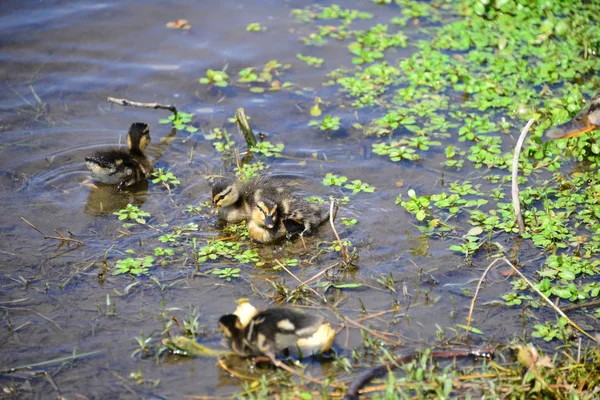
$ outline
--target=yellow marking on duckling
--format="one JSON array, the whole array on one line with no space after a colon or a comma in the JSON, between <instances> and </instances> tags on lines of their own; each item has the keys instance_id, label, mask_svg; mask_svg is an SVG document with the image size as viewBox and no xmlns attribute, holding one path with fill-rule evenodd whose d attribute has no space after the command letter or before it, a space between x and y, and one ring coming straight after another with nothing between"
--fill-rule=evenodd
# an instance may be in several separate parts
<instances>
[{"instance_id":1,"label":"yellow marking on duckling","mask_svg":"<svg viewBox=\"0 0 600 400\"><path fill-rule=\"evenodd\" d=\"M294 331L295 329L295 325L288 319L283 319L277 323L277 327L282 330L287 331Z\"/></svg>"},{"instance_id":2,"label":"yellow marking on duckling","mask_svg":"<svg viewBox=\"0 0 600 400\"><path fill-rule=\"evenodd\" d=\"M264 353L267 353L269 349L266 346L267 340L266 336L262 333L258 333L257 338L257 345L260 351Z\"/></svg>"}]
</instances>

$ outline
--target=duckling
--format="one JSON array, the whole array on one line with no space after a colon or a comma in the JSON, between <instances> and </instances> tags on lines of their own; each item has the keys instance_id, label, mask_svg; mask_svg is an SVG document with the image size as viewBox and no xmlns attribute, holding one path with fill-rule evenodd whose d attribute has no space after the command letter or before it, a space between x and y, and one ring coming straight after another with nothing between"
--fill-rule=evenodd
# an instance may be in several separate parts
<instances>
[{"instance_id":1,"label":"duckling","mask_svg":"<svg viewBox=\"0 0 600 400\"><path fill-rule=\"evenodd\" d=\"M273 178L267 177L260 177L243 183L230 178L219 178L214 181L211 190L211 194L213 205L219 209L219 214L220 218L228 222L235 223L251 219L253 210L255 193L259 190L263 190L269 193L281 193L288 190L285 184Z\"/></svg>"},{"instance_id":2,"label":"duckling","mask_svg":"<svg viewBox=\"0 0 600 400\"><path fill-rule=\"evenodd\" d=\"M251 213L250 206L246 197L245 192L241 187L240 183L229 178L219 178L214 181L211 189L212 205L218 209L220 218L226 221L236 223L248 219Z\"/></svg>"},{"instance_id":3,"label":"duckling","mask_svg":"<svg viewBox=\"0 0 600 400\"><path fill-rule=\"evenodd\" d=\"M288 233L292 234L300 232L299 235L312 234L316 229L316 228L329 218L329 211L324 209L318 205L301 198L290 197L282 200L284 224Z\"/></svg>"},{"instance_id":4,"label":"duckling","mask_svg":"<svg viewBox=\"0 0 600 400\"><path fill-rule=\"evenodd\" d=\"M126 187L145 180L149 177L153 170L152 165L143 152L150 141L149 128L147 124L138 122L132 124L128 132L127 137L128 152L121 150L111 150L98 152L91 156L85 158L87 167L92 173L92 177L99 182L107 184L117 184L118 191Z\"/></svg>"},{"instance_id":5,"label":"duckling","mask_svg":"<svg viewBox=\"0 0 600 400\"><path fill-rule=\"evenodd\" d=\"M317 227L327 219L329 214L319 206L301 198L293 196L289 191L281 191L277 192L259 190L254 193L253 208L248 225L249 232L251 239L261 243L273 243L284 236L312 234Z\"/></svg>"},{"instance_id":6,"label":"duckling","mask_svg":"<svg viewBox=\"0 0 600 400\"><path fill-rule=\"evenodd\" d=\"M584 133L599 129L600 125L600 91L591 100L589 105L582 110L571 120L557 126L551 128L546 132L546 136L551 139L564 138L569 138Z\"/></svg>"},{"instance_id":7,"label":"duckling","mask_svg":"<svg viewBox=\"0 0 600 400\"><path fill-rule=\"evenodd\" d=\"M288 234L281 215L281 209L277 203L268 197L263 197L263 190L258 190L255 194L253 207L248 225L249 236L254 241L262 243L271 243L276 241Z\"/></svg>"},{"instance_id":8,"label":"duckling","mask_svg":"<svg viewBox=\"0 0 600 400\"><path fill-rule=\"evenodd\" d=\"M274 361L277 353L291 347L295 347L303 354L318 354L328 351L332 346L335 336L335 332L327 322L320 316L302 313L289 308L276 307L260 312L252 317L245 326L237 314L228 314L221 317L219 321L219 326L225 337L231 340L232 350L242 356L254 356L265 355Z\"/></svg>"}]
</instances>

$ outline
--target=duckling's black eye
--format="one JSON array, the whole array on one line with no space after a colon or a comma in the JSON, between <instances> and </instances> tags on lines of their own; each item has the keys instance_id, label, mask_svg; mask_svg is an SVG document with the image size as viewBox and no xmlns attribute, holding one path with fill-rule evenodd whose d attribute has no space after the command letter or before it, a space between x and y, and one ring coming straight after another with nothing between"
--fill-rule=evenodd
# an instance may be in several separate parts
<instances>
[{"instance_id":1,"label":"duckling's black eye","mask_svg":"<svg viewBox=\"0 0 600 400\"><path fill-rule=\"evenodd\" d=\"M219 195L213 200L214 203L218 203L224 199L230 192L231 194L232 189L230 187L226 192Z\"/></svg>"}]
</instances>

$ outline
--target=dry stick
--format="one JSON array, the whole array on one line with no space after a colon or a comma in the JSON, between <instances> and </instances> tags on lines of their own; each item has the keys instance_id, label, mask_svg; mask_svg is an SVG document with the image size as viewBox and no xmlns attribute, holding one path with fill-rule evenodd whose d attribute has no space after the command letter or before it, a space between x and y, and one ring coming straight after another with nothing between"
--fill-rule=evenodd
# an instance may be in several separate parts
<instances>
[{"instance_id":1,"label":"dry stick","mask_svg":"<svg viewBox=\"0 0 600 400\"><path fill-rule=\"evenodd\" d=\"M522 131L518 139L514 152L513 156L512 169L512 199L514 210L517 220L519 227L519 231L521 235L525 233L525 227L521 211L519 197L518 179L519 159L521 149L527 134L531 126L535 121L532 117L528 122Z\"/></svg>"},{"instance_id":2,"label":"dry stick","mask_svg":"<svg viewBox=\"0 0 600 400\"><path fill-rule=\"evenodd\" d=\"M257 380L256 379L255 377L243 374L236 371L230 368L227 365L222 358L218 358L217 361L218 366L222 368L223 370L239 379L253 381Z\"/></svg>"},{"instance_id":3,"label":"dry stick","mask_svg":"<svg viewBox=\"0 0 600 400\"><path fill-rule=\"evenodd\" d=\"M329 215L329 221L335 236L337 240L340 247L343 258L345 265L348 261L348 257L343 244L335 227L334 220L335 219L334 212L334 204L335 206L335 215L337 215L337 204L335 199L331 198L330 208Z\"/></svg>"},{"instance_id":4,"label":"dry stick","mask_svg":"<svg viewBox=\"0 0 600 400\"><path fill-rule=\"evenodd\" d=\"M248 147L253 147L257 145L257 140L248 121L243 108L238 108L235 115L236 121L236 125L239 131L245 139Z\"/></svg>"},{"instance_id":5,"label":"dry stick","mask_svg":"<svg viewBox=\"0 0 600 400\"><path fill-rule=\"evenodd\" d=\"M587 302L563 307L561 307L562 312L563 311L571 311L576 310L582 308L589 307L600 306L600 300L595 300Z\"/></svg>"},{"instance_id":6,"label":"dry stick","mask_svg":"<svg viewBox=\"0 0 600 400\"><path fill-rule=\"evenodd\" d=\"M315 290L309 286L304 284L301 280L297 277L277 259L275 259L276 263L290 275L299 283L300 288L303 284L304 285L311 291L325 302L327 302L325 298L325 297L320 294Z\"/></svg>"},{"instance_id":7,"label":"dry stick","mask_svg":"<svg viewBox=\"0 0 600 400\"><path fill-rule=\"evenodd\" d=\"M419 359L419 353L414 353L408 355L396 358L388 362L367 370L354 379L348 387L343 400L359 400L359 394L368 392L370 390L361 390L372 379L387 372L390 372L395 369L400 365ZM477 357L481 354L486 353L492 355L486 350L481 351L461 350L457 350L453 351L433 351L428 355L433 359L452 358L472 356Z\"/></svg>"},{"instance_id":8,"label":"dry stick","mask_svg":"<svg viewBox=\"0 0 600 400\"><path fill-rule=\"evenodd\" d=\"M295 370L282 362L274 358L271 358L272 363L277 367L286 370L286 371L303 379L320 385L323 386L326 384L325 382L316 378L313 378L306 375L300 372ZM330 384L331 386L335 386L336 385Z\"/></svg>"},{"instance_id":9,"label":"dry stick","mask_svg":"<svg viewBox=\"0 0 600 400\"><path fill-rule=\"evenodd\" d=\"M0 308L10 311L28 311L33 313L37 315L47 321L53 324L59 330L64 332L64 328L63 330L56 322L42 314L30 308L12 307L10 307L0 306Z\"/></svg>"},{"instance_id":10,"label":"dry stick","mask_svg":"<svg viewBox=\"0 0 600 400\"><path fill-rule=\"evenodd\" d=\"M581 328L574 322L559 308L545 295L512 264L507 258L503 257L502 259L498 259L503 261L515 271L545 302L559 314L563 317L577 330L595 342L600 342L595 338L589 334ZM469 316L471 315L473 310L477 295L476 294L472 301L470 309ZM499 260L495 260L486 270L480 279L480 283L484 278L486 274L494 263ZM468 328L467 333L468 335Z\"/></svg>"},{"instance_id":11,"label":"dry stick","mask_svg":"<svg viewBox=\"0 0 600 400\"><path fill-rule=\"evenodd\" d=\"M166 105L158 103L147 103L132 101L125 99L120 99L111 97L107 97L107 101L118 104L124 106L130 106L143 108L162 109L169 110L177 116L178 112L175 106L171 105Z\"/></svg>"},{"instance_id":12,"label":"dry stick","mask_svg":"<svg viewBox=\"0 0 600 400\"><path fill-rule=\"evenodd\" d=\"M402 343L394 341L381 334L380 333L369 328L361 324L356 321L344 316L341 317L347 322L354 325L359 328L364 330L370 334L386 342L396 346L402 346Z\"/></svg>"},{"instance_id":13,"label":"dry stick","mask_svg":"<svg viewBox=\"0 0 600 400\"><path fill-rule=\"evenodd\" d=\"M30 369L36 367L44 366L57 363L61 363L70 361L74 361L81 358L86 357L100 353L102 351L93 351L91 352L83 353L54 359L40 362L36 363L23 365L7 369L1 370L0 371L1 374L9 373L25 369Z\"/></svg>"},{"instance_id":14,"label":"dry stick","mask_svg":"<svg viewBox=\"0 0 600 400\"><path fill-rule=\"evenodd\" d=\"M472 321L472 314L474 309L474 305L476 300L483 281L485 277L489 271L497 262L501 261L501 259L497 259L492 262L491 262L482 275L477 285L476 289L471 305L468 315L465 330L466 328L466 335L467 337L470 330L470 326Z\"/></svg>"},{"instance_id":15,"label":"dry stick","mask_svg":"<svg viewBox=\"0 0 600 400\"><path fill-rule=\"evenodd\" d=\"M301 282L301 285L305 285L319 277L325 273L329 270L339 265L339 263L337 263L327 267L312 277L307 280L303 282Z\"/></svg>"},{"instance_id":16,"label":"dry stick","mask_svg":"<svg viewBox=\"0 0 600 400\"><path fill-rule=\"evenodd\" d=\"M23 217L21 217L22 220L31 227L43 236L44 239L50 239L77 243L83 245L84 243L78 240L70 238L65 237L62 233L55 229L55 232L61 236L50 236L46 235L34 225Z\"/></svg>"}]
</instances>

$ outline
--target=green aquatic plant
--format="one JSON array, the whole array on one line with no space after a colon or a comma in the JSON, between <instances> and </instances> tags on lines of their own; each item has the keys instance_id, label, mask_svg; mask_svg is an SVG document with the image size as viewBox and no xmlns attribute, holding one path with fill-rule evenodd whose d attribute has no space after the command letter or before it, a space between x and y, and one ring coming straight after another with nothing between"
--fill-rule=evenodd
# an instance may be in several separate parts
<instances>
[{"instance_id":1,"label":"green aquatic plant","mask_svg":"<svg viewBox=\"0 0 600 400\"><path fill-rule=\"evenodd\" d=\"M200 83L205 84L213 85L219 87L227 87L228 83L227 81L229 77L228 74L223 71L208 69L206 72L206 77L198 79Z\"/></svg>"},{"instance_id":2,"label":"green aquatic plant","mask_svg":"<svg viewBox=\"0 0 600 400\"><path fill-rule=\"evenodd\" d=\"M292 67L290 64L282 64L276 60L272 60L266 63L265 63L261 70L254 67L248 67L243 69L238 72L239 76L238 82L243 83L257 83L263 85L251 85L249 90L254 93L262 93L267 90L275 91L284 88L288 88L293 85L289 82L285 82L281 83L279 79L276 79L286 70Z\"/></svg>"},{"instance_id":3,"label":"green aquatic plant","mask_svg":"<svg viewBox=\"0 0 600 400\"><path fill-rule=\"evenodd\" d=\"M344 185L345 188L350 189L352 190L352 194L356 194L360 192L371 193L375 192L375 187L372 186L367 183L363 182L360 180L353 180L352 182Z\"/></svg>"},{"instance_id":4,"label":"green aquatic plant","mask_svg":"<svg viewBox=\"0 0 600 400\"><path fill-rule=\"evenodd\" d=\"M210 133L203 134L205 139L211 141L213 145L218 152L223 152L231 150L235 144L231 139L230 135L226 128L213 128Z\"/></svg>"},{"instance_id":5,"label":"green aquatic plant","mask_svg":"<svg viewBox=\"0 0 600 400\"><path fill-rule=\"evenodd\" d=\"M385 143L373 144L373 152L380 155L388 155L391 161L398 162L404 160L408 160L412 161L419 160L420 158L415 149L401 144L407 142L403 141L394 141L389 144Z\"/></svg>"},{"instance_id":6,"label":"green aquatic plant","mask_svg":"<svg viewBox=\"0 0 600 400\"><path fill-rule=\"evenodd\" d=\"M254 146L249 148L249 151L255 152L263 155L267 157L280 157L285 146L281 143L275 144L275 145L267 141L259 142Z\"/></svg>"},{"instance_id":7,"label":"green aquatic plant","mask_svg":"<svg viewBox=\"0 0 600 400\"><path fill-rule=\"evenodd\" d=\"M244 164L240 167L235 167L234 170L236 175L241 183L249 179L254 178L259 176L258 172L269 168L269 166L264 164L261 160L251 164Z\"/></svg>"},{"instance_id":8,"label":"green aquatic plant","mask_svg":"<svg viewBox=\"0 0 600 400\"><path fill-rule=\"evenodd\" d=\"M187 113L179 111L174 115L170 115L168 118L159 120L159 124L172 124L173 127L178 130L184 130L190 133L194 133L198 131L198 129L190 124L194 115L193 113Z\"/></svg>"},{"instance_id":9,"label":"green aquatic plant","mask_svg":"<svg viewBox=\"0 0 600 400\"><path fill-rule=\"evenodd\" d=\"M129 257L125 259L119 260L116 262L114 272L113 270L113 275L117 275L124 274L128 273L134 275L146 275L149 273L148 269L153 266L154 257L150 256L144 256L146 257L135 258Z\"/></svg>"},{"instance_id":10,"label":"green aquatic plant","mask_svg":"<svg viewBox=\"0 0 600 400\"><path fill-rule=\"evenodd\" d=\"M303 61L308 65L315 67L319 67L323 64L324 60L323 58L314 57L301 54L297 54L297 58L302 61Z\"/></svg>"},{"instance_id":11,"label":"green aquatic plant","mask_svg":"<svg viewBox=\"0 0 600 400\"><path fill-rule=\"evenodd\" d=\"M333 117L330 115L325 115L323 119L320 123L317 121L313 121L309 122L308 126L318 126L320 130L327 131L334 131L339 130L340 126L340 118L338 117Z\"/></svg>"},{"instance_id":12,"label":"green aquatic plant","mask_svg":"<svg viewBox=\"0 0 600 400\"><path fill-rule=\"evenodd\" d=\"M342 186L347 180L348 182L348 178L344 176L338 176L334 174L328 173L327 173L323 180L323 184L329 186Z\"/></svg>"},{"instance_id":13,"label":"green aquatic plant","mask_svg":"<svg viewBox=\"0 0 600 400\"><path fill-rule=\"evenodd\" d=\"M254 22L249 24L248 24L246 28L246 31L251 32L258 32L266 30L266 28L259 22Z\"/></svg>"},{"instance_id":14,"label":"green aquatic plant","mask_svg":"<svg viewBox=\"0 0 600 400\"><path fill-rule=\"evenodd\" d=\"M131 204L127 204L127 206L123 209L113 212L113 215L117 215L119 220L123 221L124 220L132 220L140 224L146 224L146 218L151 216L151 214L147 212L142 210L137 206Z\"/></svg>"},{"instance_id":15,"label":"green aquatic plant","mask_svg":"<svg viewBox=\"0 0 600 400\"><path fill-rule=\"evenodd\" d=\"M346 226L352 226L357 224L357 219L351 218L353 219L346 218L342 218L342 223Z\"/></svg>"},{"instance_id":16,"label":"green aquatic plant","mask_svg":"<svg viewBox=\"0 0 600 400\"><path fill-rule=\"evenodd\" d=\"M181 183L179 179L171 172L165 172L163 168L159 168L154 171L152 175L155 178L151 181L156 184L160 183L168 187L173 186L177 186Z\"/></svg>"},{"instance_id":17,"label":"green aquatic plant","mask_svg":"<svg viewBox=\"0 0 600 400\"><path fill-rule=\"evenodd\" d=\"M240 276L240 269L238 268L232 268L228 267L226 268L214 269L211 273L218 276L219 278L224 279L228 282L235 278L239 278Z\"/></svg>"}]
</instances>

